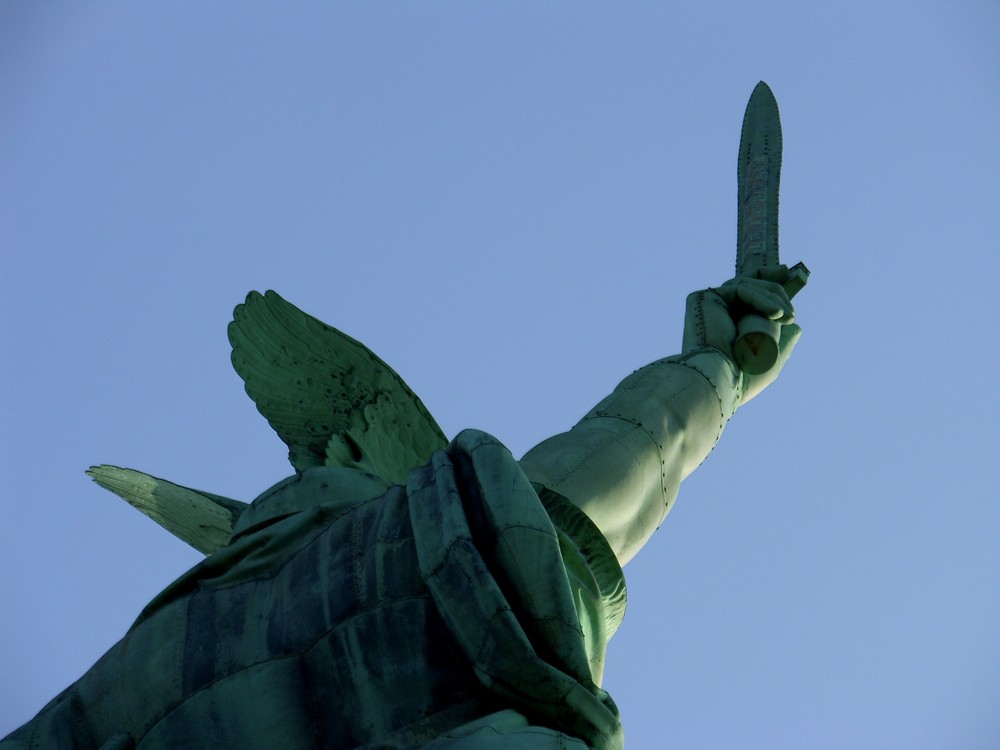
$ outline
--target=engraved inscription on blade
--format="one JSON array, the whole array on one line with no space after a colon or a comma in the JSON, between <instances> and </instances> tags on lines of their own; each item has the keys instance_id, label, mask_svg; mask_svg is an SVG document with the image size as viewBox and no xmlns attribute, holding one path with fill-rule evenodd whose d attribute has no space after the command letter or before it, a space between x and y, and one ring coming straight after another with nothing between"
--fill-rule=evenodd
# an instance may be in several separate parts
<instances>
[{"instance_id":1,"label":"engraved inscription on blade","mask_svg":"<svg viewBox=\"0 0 1000 750\"><path fill-rule=\"evenodd\" d=\"M760 267L779 265L778 238L778 205L782 147L781 127L776 100L768 85L762 81L755 87L747 106L742 126L738 165L738 228L736 275L750 275Z\"/></svg>"}]
</instances>

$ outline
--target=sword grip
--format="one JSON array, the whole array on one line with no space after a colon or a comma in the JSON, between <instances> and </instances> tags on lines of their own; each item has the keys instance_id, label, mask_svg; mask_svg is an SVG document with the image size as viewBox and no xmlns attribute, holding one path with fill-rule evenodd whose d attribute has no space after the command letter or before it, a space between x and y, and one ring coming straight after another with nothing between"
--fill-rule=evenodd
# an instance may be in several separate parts
<instances>
[{"instance_id":1,"label":"sword grip","mask_svg":"<svg viewBox=\"0 0 1000 750\"><path fill-rule=\"evenodd\" d=\"M781 324L758 315L746 315L737 324L737 338L733 346L733 352L736 363L744 373L751 375L757 375L768 371L776 364L778 359ZM802 263L798 263L790 269L788 275L782 285L790 299L804 287L809 277L809 269Z\"/></svg>"}]
</instances>

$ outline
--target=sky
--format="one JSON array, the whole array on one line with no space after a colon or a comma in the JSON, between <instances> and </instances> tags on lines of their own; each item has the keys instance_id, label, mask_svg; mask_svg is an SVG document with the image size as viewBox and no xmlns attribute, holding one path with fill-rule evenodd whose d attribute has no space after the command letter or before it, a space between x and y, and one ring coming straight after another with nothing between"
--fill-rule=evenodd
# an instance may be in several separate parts
<instances>
[{"instance_id":1,"label":"sky","mask_svg":"<svg viewBox=\"0 0 1000 750\"><path fill-rule=\"evenodd\" d=\"M630 609L609 650L605 685L620 706L628 748L994 748L1000 745L1000 521L997 281L1000 277L1000 5L994 2L82 3L11 0L0 4L0 438L5 491L0 498L0 737L27 720L122 637L144 604L201 556L82 474L90 465L112 462L247 502L290 473L284 447L252 405L230 365L226 325L249 289L275 289L294 304L365 343L402 374L451 437L466 426L490 431L516 454L570 426L632 370L680 348L685 295L732 275L736 232L736 155L744 106L758 79L768 82L779 102L784 136L780 229L782 260L807 262L813 277L795 301L804 336L777 383L737 413L655 537L626 568Z\"/></svg>"}]
</instances>

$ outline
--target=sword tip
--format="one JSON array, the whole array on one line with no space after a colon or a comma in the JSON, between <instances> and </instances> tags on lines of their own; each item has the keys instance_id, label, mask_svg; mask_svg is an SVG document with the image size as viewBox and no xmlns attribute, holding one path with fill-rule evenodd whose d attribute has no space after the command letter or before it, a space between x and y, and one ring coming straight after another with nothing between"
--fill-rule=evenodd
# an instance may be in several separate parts
<instances>
[{"instance_id":1,"label":"sword tip","mask_svg":"<svg viewBox=\"0 0 1000 750\"><path fill-rule=\"evenodd\" d=\"M757 84L752 93L751 98L762 96L768 96L769 98L774 99L774 95L767 83L762 80Z\"/></svg>"}]
</instances>

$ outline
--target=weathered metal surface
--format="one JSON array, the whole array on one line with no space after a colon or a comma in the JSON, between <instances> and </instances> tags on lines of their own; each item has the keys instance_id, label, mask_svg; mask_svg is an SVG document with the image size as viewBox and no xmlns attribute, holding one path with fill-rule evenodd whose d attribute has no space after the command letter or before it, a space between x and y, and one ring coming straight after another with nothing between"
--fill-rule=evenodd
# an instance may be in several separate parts
<instances>
[{"instance_id":1,"label":"weathered metal surface","mask_svg":"<svg viewBox=\"0 0 1000 750\"><path fill-rule=\"evenodd\" d=\"M782 132L777 103L772 91L764 81L756 85L746 108L742 127L737 169L738 193L738 217L736 271L737 277L762 277L782 283L789 298L805 285L809 271L803 264L797 264L783 279L774 275L780 267L778 233L779 190L782 155ZM739 321L733 351L737 363L743 371L751 375L761 374L774 367L779 357L781 322L757 315L747 315Z\"/></svg>"},{"instance_id":2,"label":"weathered metal surface","mask_svg":"<svg viewBox=\"0 0 1000 750\"><path fill-rule=\"evenodd\" d=\"M742 127L737 170L738 188L738 226L736 272L738 276L752 275L759 268L779 265L778 236L778 213L780 174L782 158L782 133L777 103L771 89L762 81L756 85L746 108Z\"/></svg>"}]
</instances>

